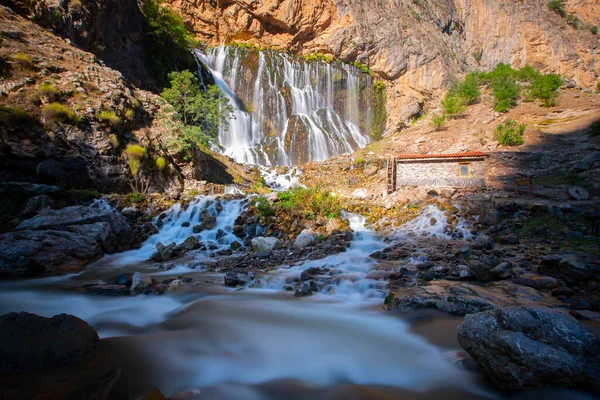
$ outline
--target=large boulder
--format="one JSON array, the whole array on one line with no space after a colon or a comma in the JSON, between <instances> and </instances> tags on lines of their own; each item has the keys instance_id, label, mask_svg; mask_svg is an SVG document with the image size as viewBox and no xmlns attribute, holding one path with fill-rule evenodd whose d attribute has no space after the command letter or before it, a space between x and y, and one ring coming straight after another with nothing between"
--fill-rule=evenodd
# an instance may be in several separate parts
<instances>
[{"instance_id":1,"label":"large boulder","mask_svg":"<svg viewBox=\"0 0 600 400\"><path fill-rule=\"evenodd\" d=\"M513 265L508 262L502 262L496 265L491 265L478 260L474 260L468 263L468 272L474 276L477 280L485 282L490 281L496 281L504 279L511 277Z\"/></svg>"},{"instance_id":2,"label":"large boulder","mask_svg":"<svg viewBox=\"0 0 600 400\"><path fill-rule=\"evenodd\" d=\"M132 241L132 230L126 218L122 215L113 211L79 205L56 210L50 209L44 209L36 216L22 222L17 226L16 230L79 230L85 232L91 224L102 223L106 231L101 235L95 235L106 252L117 252L130 249Z\"/></svg>"},{"instance_id":3,"label":"large boulder","mask_svg":"<svg viewBox=\"0 0 600 400\"><path fill-rule=\"evenodd\" d=\"M72 364L94 354L98 348L99 339L98 335L92 327L84 321L72 315L62 314L47 318L24 312L18 313L14 312L0 316L0 373L15 373L39 370Z\"/></svg>"},{"instance_id":4,"label":"large boulder","mask_svg":"<svg viewBox=\"0 0 600 400\"><path fill-rule=\"evenodd\" d=\"M301 249L311 245L315 243L318 237L318 235L311 230L309 229L305 229L298 235L293 245L294 248Z\"/></svg>"},{"instance_id":5,"label":"large boulder","mask_svg":"<svg viewBox=\"0 0 600 400\"><path fill-rule=\"evenodd\" d=\"M252 248L256 251L270 251L281 247L281 241L274 237L256 237L251 240Z\"/></svg>"},{"instance_id":6,"label":"large boulder","mask_svg":"<svg viewBox=\"0 0 600 400\"><path fill-rule=\"evenodd\" d=\"M134 241L131 227L125 217L115 211L83 206L73 206L57 210L43 209L35 216L20 223L16 231L0 235L0 276L16 278L46 274L77 272L88 263L97 259L104 253L118 252L131 248Z\"/></svg>"},{"instance_id":7,"label":"large boulder","mask_svg":"<svg viewBox=\"0 0 600 400\"><path fill-rule=\"evenodd\" d=\"M561 259L559 263L559 271L569 279L577 281L584 281L588 280L594 276L592 272L585 263L581 262L572 256L568 256Z\"/></svg>"},{"instance_id":8,"label":"large boulder","mask_svg":"<svg viewBox=\"0 0 600 400\"><path fill-rule=\"evenodd\" d=\"M510 306L474 314L466 315L463 324L458 327L458 339L461 346L470 354L480 367L483 373L497 386L505 390L514 390L544 386L593 387L600 372L600 340L591 331L584 327L574 318L565 312L557 311L543 307Z\"/></svg>"}]
</instances>

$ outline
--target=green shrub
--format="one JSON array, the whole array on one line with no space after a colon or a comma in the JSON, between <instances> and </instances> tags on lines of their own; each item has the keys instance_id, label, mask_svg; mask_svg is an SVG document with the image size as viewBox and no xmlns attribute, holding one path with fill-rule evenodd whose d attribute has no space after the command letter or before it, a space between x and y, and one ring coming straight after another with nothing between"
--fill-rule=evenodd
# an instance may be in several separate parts
<instances>
[{"instance_id":1,"label":"green shrub","mask_svg":"<svg viewBox=\"0 0 600 400\"><path fill-rule=\"evenodd\" d=\"M446 116L443 114L436 114L432 116L430 124L435 130L435 131L439 131L443 129L445 127L446 123Z\"/></svg>"},{"instance_id":2,"label":"green shrub","mask_svg":"<svg viewBox=\"0 0 600 400\"><path fill-rule=\"evenodd\" d=\"M32 70L36 69L35 68L34 62L32 58L28 55L21 53L16 53L11 57L13 62L14 63L19 67L23 69Z\"/></svg>"},{"instance_id":3,"label":"green shrub","mask_svg":"<svg viewBox=\"0 0 600 400\"><path fill-rule=\"evenodd\" d=\"M521 88L515 81L507 79L493 83L493 90L494 96L496 103L493 109L498 112L506 112L516 104L516 102L520 96Z\"/></svg>"},{"instance_id":4,"label":"green shrub","mask_svg":"<svg viewBox=\"0 0 600 400\"><path fill-rule=\"evenodd\" d=\"M522 145L524 142L523 137L522 137L526 127L525 124L517 124L514 120L508 119L504 124L500 124L496 127L494 136L497 141L502 145L507 146L513 146Z\"/></svg>"},{"instance_id":5,"label":"green shrub","mask_svg":"<svg viewBox=\"0 0 600 400\"><path fill-rule=\"evenodd\" d=\"M29 122L31 118L27 111L20 107L16 107L4 105L0 105L0 121L1 125L6 126L11 126L18 125L24 123Z\"/></svg>"},{"instance_id":6,"label":"green shrub","mask_svg":"<svg viewBox=\"0 0 600 400\"><path fill-rule=\"evenodd\" d=\"M117 116L115 112L108 110L104 110L100 112L99 112L97 116L98 120L107 125L113 128L116 128L120 123L121 122L119 117Z\"/></svg>"},{"instance_id":7,"label":"green shrub","mask_svg":"<svg viewBox=\"0 0 600 400\"><path fill-rule=\"evenodd\" d=\"M599 94L600 92L600 82L598 82L596 86L596 90Z\"/></svg>"},{"instance_id":8,"label":"green shrub","mask_svg":"<svg viewBox=\"0 0 600 400\"><path fill-rule=\"evenodd\" d=\"M357 158L355 162L357 165L361 165L365 163L365 162L364 158L360 157L358 158Z\"/></svg>"},{"instance_id":9,"label":"green shrub","mask_svg":"<svg viewBox=\"0 0 600 400\"><path fill-rule=\"evenodd\" d=\"M380 92L385 90L385 83L381 80L376 80L374 84L373 83L373 87L376 92Z\"/></svg>"},{"instance_id":10,"label":"green shrub","mask_svg":"<svg viewBox=\"0 0 600 400\"><path fill-rule=\"evenodd\" d=\"M580 24L580 20L579 19L574 13L571 13L567 15L566 19L567 23L575 29L578 29Z\"/></svg>"},{"instance_id":11,"label":"green shrub","mask_svg":"<svg viewBox=\"0 0 600 400\"><path fill-rule=\"evenodd\" d=\"M127 109L124 114L125 119L129 121L133 120L135 116L135 110L133 109Z\"/></svg>"},{"instance_id":12,"label":"green shrub","mask_svg":"<svg viewBox=\"0 0 600 400\"><path fill-rule=\"evenodd\" d=\"M590 28L589 28L591 33L595 35L598 35L599 30L598 26L592 26L594 25L590 26Z\"/></svg>"},{"instance_id":13,"label":"green shrub","mask_svg":"<svg viewBox=\"0 0 600 400\"><path fill-rule=\"evenodd\" d=\"M60 98L61 96L61 92L51 83L43 83L38 86L38 91L40 95L46 97L49 101L53 102L57 102Z\"/></svg>"},{"instance_id":14,"label":"green shrub","mask_svg":"<svg viewBox=\"0 0 600 400\"><path fill-rule=\"evenodd\" d=\"M166 165L166 161L164 157L160 157L156 159L155 163L156 167L160 170L164 169L164 168Z\"/></svg>"},{"instance_id":15,"label":"green shrub","mask_svg":"<svg viewBox=\"0 0 600 400\"><path fill-rule=\"evenodd\" d=\"M258 214L261 218L265 218L271 216L275 214L275 210L271 204L268 199L263 196L259 196L256 200L256 206Z\"/></svg>"},{"instance_id":16,"label":"green shrub","mask_svg":"<svg viewBox=\"0 0 600 400\"><path fill-rule=\"evenodd\" d=\"M451 117L455 117L463 112L466 108L466 101L462 97L458 96L455 90L452 89L447 92L442 101L441 104L444 109L446 114Z\"/></svg>"},{"instance_id":17,"label":"green shrub","mask_svg":"<svg viewBox=\"0 0 600 400\"><path fill-rule=\"evenodd\" d=\"M145 199L144 195L138 192L131 192L133 193L128 193L125 197L125 202L129 204L142 203Z\"/></svg>"},{"instance_id":18,"label":"green shrub","mask_svg":"<svg viewBox=\"0 0 600 400\"><path fill-rule=\"evenodd\" d=\"M566 17L567 15L565 8L565 0L550 0L548 3L548 7L550 11L554 12L562 17Z\"/></svg>"},{"instance_id":19,"label":"green shrub","mask_svg":"<svg viewBox=\"0 0 600 400\"><path fill-rule=\"evenodd\" d=\"M319 61L327 63L331 63L334 59L335 58L331 55L324 54L318 53L311 53L304 56L303 57L305 61L310 62Z\"/></svg>"},{"instance_id":20,"label":"green shrub","mask_svg":"<svg viewBox=\"0 0 600 400\"><path fill-rule=\"evenodd\" d=\"M341 215L342 205L340 199L327 191L322 191L318 189L314 188L307 189L302 187L295 187L285 191L279 192L277 196L278 201L277 206L285 211L301 215L310 219L314 219L318 217L329 218L339 217Z\"/></svg>"},{"instance_id":21,"label":"green shrub","mask_svg":"<svg viewBox=\"0 0 600 400\"><path fill-rule=\"evenodd\" d=\"M47 121L54 122L61 122L66 123L72 125L79 125L81 121L74 111L58 102L54 102L45 106L42 110L42 114Z\"/></svg>"},{"instance_id":22,"label":"green shrub","mask_svg":"<svg viewBox=\"0 0 600 400\"><path fill-rule=\"evenodd\" d=\"M536 79L541 75L540 72L539 72L532 67L528 65L526 65L526 66L518 70L516 75L519 80L522 81L528 82L532 82Z\"/></svg>"},{"instance_id":23,"label":"green shrub","mask_svg":"<svg viewBox=\"0 0 600 400\"><path fill-rule=\"evenodd\" d=\"M477 73L471 73L466 76L464 81L458 84L456 91L457 95L463 99L467 105L471 105L479 102L481 93L480 92L480 81L479 77Z\"/></svg>"},{"instance_id":24,"label":"green shrub","mask_svg":"<svg viewBox=\"0 0 600 400\"><path fill-rule=\"evenodd\" d=\"M360 70L360 72L370 75L372 78L374 75L374 74L372 70L367 66L358 62L354 62L351 64L355 67Z\"/></svg>"},{"instance_id":25,"label":"green shrub","mask_svg":"<svg viewBox=\"0 0 600 400\"><path fill-rule=\"evenodd\" d=\"M589 135L592 137L596 137L600 136L600 119L592 123L589 128Z\"/></svg>"},{"instance_id":26,"label":"green shrub","mask_svg":"<svg viewBox=\"0 0 600 400\"><path fill-rule=\"evenodd\" d=\"M543 106L549 107L555 105L556 105L556 100L558 96L558 89L564 84L559 74L546 74L544 75L540 75L532 81L529 91L532 97L540 100Z\"/></svg>"}]
</instances>

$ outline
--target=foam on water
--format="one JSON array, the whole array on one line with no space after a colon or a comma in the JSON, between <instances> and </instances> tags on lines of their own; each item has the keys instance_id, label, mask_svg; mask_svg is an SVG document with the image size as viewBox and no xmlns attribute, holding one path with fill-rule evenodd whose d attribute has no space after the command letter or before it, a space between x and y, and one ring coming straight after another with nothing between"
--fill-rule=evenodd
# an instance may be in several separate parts
<instances>
[{"instance_id":1,"label":"foam on water","mask_svg":"<svg viewBox=\"0 0 600 400\"><path fill-rule=\"evenodd\" d=\"M377 302L386 296L387 280L380 278L368 278L368 273L372 271L375 260L369 257L370 254L387 246L376 234L365 227L365 217L351 213L343 213L355 235L347 251L331 255L321 259L307 261L291 266L284 266L261 279L261 288L273 290L285 290L290 288L289 284L299 279L303 271L309 268L319 268L324 267L330 270L321 276L314 278L324 283L324 287L312 297L341 300L352 303Z\"/></svg>"},{"instance_id":2,"label":"foam on water","mask_svg":"<svg viewBox=\"0 0 600 400\"><path fill-rule=\"evenodd\" d=\"M151 236L142 244L141 248L114 255L106 256L102 262L122 265L144 261L150 258L156 251L156 246L159 242L166 246L172 243L180 244L190 236L194 236L202 243L213 246L213 251L229 247L234 241L242 243L232 232L235 220L247 203L246 199L223 200L213 196L198 196L183 209L180 203L175 204L164 213L165 217L155 219L154 225L159 227L159 232ZM194 226L200 224L203 213L216 218L215 226L211 229L206 229L197 234L193 232ZM187 227L181 226L185 223L190 223Z\"/></svg>"},{"instance_id":3,"label":"foam on water","mask_svg":"<svg viewBox=\"0 0 600 400\"><path fill-rule=\"evenodd\" d=\"M470 224L466 219L459 218L454 230L450 230L448 223L448 219L444 212L434 205L428 205L422 209L419 215L411 221L402 225L398 230L398 237L410 236L415 237L433 237L447 239L459 238L467 240L472 238L472 234L470 230Z\"/></svg>"},{"instance_id":4,"label":"foam on water","mask_svg":"<svg viewBox=\"0 0 600 400\"><path fill-rule=\"evenodd\" d=\"M302 173L302 171L296 167L288 168L286 172L282 174L277 174L277 169L273 169L268 167L258 167L264 180L266 185L276 191L281 191L289 189L296 186L305 187L299 180Z\"/></svg>"}]
</instances>

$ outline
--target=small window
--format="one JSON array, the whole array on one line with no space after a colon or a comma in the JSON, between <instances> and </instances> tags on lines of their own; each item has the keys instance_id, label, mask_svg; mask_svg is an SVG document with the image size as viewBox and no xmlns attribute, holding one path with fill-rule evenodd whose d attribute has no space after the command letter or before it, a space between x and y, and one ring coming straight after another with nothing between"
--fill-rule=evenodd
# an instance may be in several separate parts
<instances>
[{"instance_id":1,"label":"small window","mask_svg":"<svg viewBox=\"0 0 600 400\"><path fill-rule=\"evenodd\" d=\"M470 163L459 163L459 177L470 177Z\"/></svg>"}]
</instances>

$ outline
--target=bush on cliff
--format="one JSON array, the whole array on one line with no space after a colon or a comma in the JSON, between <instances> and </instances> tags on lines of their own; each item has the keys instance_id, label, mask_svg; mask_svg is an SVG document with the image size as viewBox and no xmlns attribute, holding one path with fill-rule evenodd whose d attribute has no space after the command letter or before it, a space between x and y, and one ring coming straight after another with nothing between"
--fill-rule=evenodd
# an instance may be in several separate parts
<instances>
[{"instance_id":1,"label":"bush on cliff","mask_svg":"<svg viewBox=\"0 0 600 400\"><path fill-rule=\"evenodd\" d=\"M523 135L526 127L525 124L517 124L514 120L508 119L505 123L501 123L496 127L494 136L497 141L502 145L507 146L515 146L524 144Z\"/></svg>"},{"instance_id":2,"label":"bush on cliff","mask_svg":"<svg viewBox=\"0 0 600 400\"><path fill-rule=\"evenodd\" d=\"M278 193L276 206L284 211L292 213L311 219L315 219L319 217L329 219L341 216L342 206L341 200L336 196L327 191L320 190L316 188L305 188L297 186L290 189Z\"/></svg>"}]
</instances>

